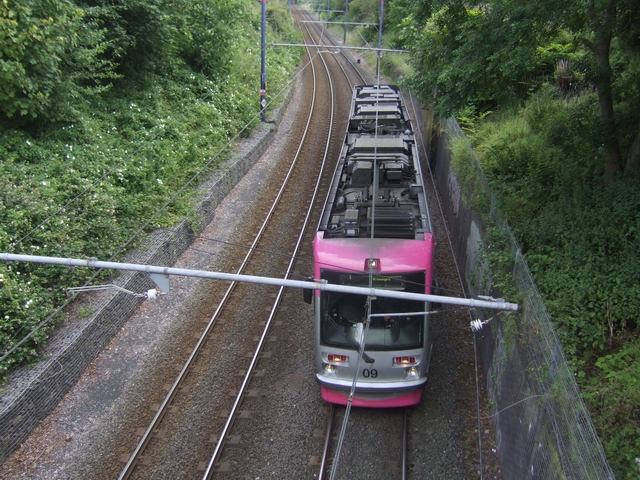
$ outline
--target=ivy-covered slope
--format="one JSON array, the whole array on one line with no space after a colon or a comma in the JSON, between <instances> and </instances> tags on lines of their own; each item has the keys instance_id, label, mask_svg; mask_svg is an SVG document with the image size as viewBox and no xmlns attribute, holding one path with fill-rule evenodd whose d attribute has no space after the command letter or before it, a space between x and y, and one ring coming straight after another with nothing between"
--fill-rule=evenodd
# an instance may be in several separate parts
<instances>
[{"instance_id":1,"label":"ivy-covered slope","mask_svg":"<svg viewBox=\"0 0 640 480\"><path fill-rule=\"evenodd\" d=\"M121 1L84 3L65 0L11 0L0 4L0 221L0 251L52 256L111 259L137 244L136 232L169 225L190 212L190 189L173 198L193 175L215 169L226 144L246 126L259 122L260 54L260 5L246 0ZM65 301L65 289L84 284L91 272L31 264L0 264L0 352L2 356ZM300 52L295 49L270 49L266 64L270 88L268 102L285 85L299 64ZM269 2L267 41L300 43L284 2ZM0 363L1 376L13 365L36 360L39 348L59 318L54 318ZM171 199L167 207L157 216L158 210Z\"/></svg>"}]
</instances>

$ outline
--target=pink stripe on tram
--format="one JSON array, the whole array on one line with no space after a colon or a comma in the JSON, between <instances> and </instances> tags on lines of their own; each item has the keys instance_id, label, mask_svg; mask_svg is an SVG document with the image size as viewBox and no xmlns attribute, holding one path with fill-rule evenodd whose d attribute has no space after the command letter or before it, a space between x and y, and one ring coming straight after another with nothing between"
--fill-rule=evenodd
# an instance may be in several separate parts
<instances>
[{"instance_id":1,"label":"pink stripe on tram","mask_svg":"<svg viewBox=\"0 0 640 480\"><path fill-rule=\"evenodd\" d=\"M413 406L419 403L422 395L423 389L418 389L407 394L396 397L377 400L360 399L355 396L351 406L370 408L393 408ZM347 405L348 401L348 396L321 386L322 396L326 402L339 405Z\"/></svg>"}]
</instances>

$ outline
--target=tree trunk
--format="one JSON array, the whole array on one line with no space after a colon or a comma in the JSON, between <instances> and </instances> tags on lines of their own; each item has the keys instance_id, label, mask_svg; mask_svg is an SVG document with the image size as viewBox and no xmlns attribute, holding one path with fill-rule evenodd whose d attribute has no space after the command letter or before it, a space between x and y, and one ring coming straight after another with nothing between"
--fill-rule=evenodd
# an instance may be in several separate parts
<instances>
[{"instance_id":1,"label":"tree trunk","mask_svg":"<svg viewBox=\"0 0 640 480\"><path fill-rule=\"evenodd\" d=\"M616 14L616 5L610 4L602 9L601 16L596 15L596 11L593 0L590 0L589 15L593 23L595 32L595 39L593 43L586 42L596 58L597 70L595 81L598 98L600 114L604 130L604 152L606 161L605 174L609 176L619 173L622 166L620 148L617 135L611 88L611 82L612 74L610 64L610 47Z\"/></svg>"},{"instance_id":2,"label":"tree trunk","mask_svg":"<svg viewBox=\"0 0 640 480\"><path fill-rule=\"evenodd\" d=\"M635 138L628 151L624 171L628 173L636 173L640 171L640 124L638 130L635 136Z\"/></svg>"}]
</instances>

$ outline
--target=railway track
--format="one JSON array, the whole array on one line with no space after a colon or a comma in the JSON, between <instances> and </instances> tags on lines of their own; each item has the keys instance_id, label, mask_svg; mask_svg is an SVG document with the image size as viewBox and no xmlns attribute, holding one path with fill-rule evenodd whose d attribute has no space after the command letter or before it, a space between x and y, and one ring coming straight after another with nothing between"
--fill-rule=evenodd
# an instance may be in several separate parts
<instances>
[{"instance_id":1,"label":"railway track","mask_svg":"<svg viewBox=\"0 0 640 480\"><path fill-rule=\"evenodd\" d=\"M191 365L181 367L182 380L173 382L174 397L161 402L164 406L159 423L145 427L146 443L137 454L126 459L132 472L120 474L122 478L305 478L319 471L309 457L323 448L311 432L325 421L324 405L320 399L309 354L313 349L312 312L300 302L301 292L289 292L267 287L233 286L227 295L212 289L211 297L215 299L218 318L210 329L211 314L195 348L190 349ZM335 42L327 42L330 37L319 24L306 24L307 43L314 45L326 43L332 47L326 51L309 50L302 85L316 84L316 93L302 96L310 101L307 109L311 113L311 98L319 98L315 106L326 106L332 89L339 98L334 104L346 107L342 114L337 109L310 123L307 130L319 135L315 140L290 146L286 158L308 158L295 168L285 190L271 197L280 199L276 208L266 201L253 211L257 220L270 216L263 229L260 222L249 221L236 241L240 245L252 245L256 231L262 232L249 257L242 247L229 248L227 255L239 259L230 270L257 275L297 275L299 279L310 274L311 243L333 166L320 173L318 151L335 160L341 145L353 83L368 83L356 73L355 65L344 56L332 53ZM349 428L338 478L399 478L407 473L407 434L395 433L401 422L377 411L352 412L355 428ZM428 398L417 408L431 416L433 408ZM400 468L397 452L397 441L405 445ZM274 176L273 184L284 184L285 173ZM415 456L428 457L418 450L422 445L415 445ZM334 134L326 127L332 118ZM309 194L317 188L319 192L316 199ZM298 257L291 265L286 262L289 257ZM366 446L371 439L379 439L370 447Z\"/></svg>"},{"instance_id":2,"label":"railway track","mask_svg":"<svg viewBox=\"0 0 640 480\"><path fill-rule=\"evenodd\" d=\"M363 460L363 455L345 455L346 458L339 458L336 465L336 454L341 451L342 443L346 440L341 437L340 426L345 417L339 418L338 411L343 415L346 408L330 405L327 416L327 425L323 433L324 439L322 455L318 461L319 467L317 480L333 480L339 478L353 477L353 471L363 467L357 464ZM394 412L392 421L395 422L396 441L391 446L387 443L390 437L388 429L380 430L379 436L386 445L383 451L368 445L360 445L361 449L371 448L377 452L377 462L383 465L379 472L380 478L397 478L406 480L408 471L408 409L404 408ZM359 414L356 422L371 422L371 411L364 411ZM381 420L386 423L389 429L389 421ZM398 428L398 419L401 423L401 428ZM365 457L364 462L371 461ZM341 463L347 464L348 468L343 464L341 469Z\"/></svg>"},{"instance_id":3,"label":"railway track","mask_svg":"<svg viewBox=\"0 0 640 480\"><path fill-rule=\"evenodd\" d=\"M278 465L269 451L281 443L285 436L275 433L278 427L276 420L284 415L278 408L282 403L282 395L298 395L305 389L315 391L312 373L307 362L303 362L304 366L298 365L293 369L283 373L271 388L263 386L262 391L270 390L260 395L265 399L246 398L252 412L258 412L259 419L240 422L231 437L237 440L241 438L245 439L239 447L237 443L219 456L222 460L212 471L218 477L236 478L239 471L248 470L252 478L264 475L261 470L268 470L271 465L279 472L283 472L283 465ZM300 233L289 269L302 276L307 276L310 270L310 263L297 259L310 258L310 251L307 247L311 244L319 217L323 200L333 171L333 164L321 169L304 223ZM348 66L339 65L331 54L328 59L314 48L308 48L307 55L311 65L318 64L314 71L319 71L318 77L325 77L335 95L342 97L340 101L343 105L350 96L353 81L362 81L362 77L351 72L351 79L347 72ZM278 335L277 344L272 347L273 354L260 363L267 371L282 370L281 366L288 363L287 354L292 344L303 345L314 337L310 321L304 329L291 332L281 327L282 335ZM299 319L286 313L300 308L300 292L290 292L284 295L281 289L275 299L283 301L278 310L274 310L269 317L281 319L276 321L282 326L294 323ZM345 125L345 114L334 109L334 123L339 125L331 129L330 141L326 146L324 163L327 157L331 161L336 157ZM309 43L317 44L322 32L317 28L304 28ZM275 432L261 441L254 433L263 429L265 425L269 425L268 430ZM301 360L308 360L309 344L298 349ZM299 457L290 463L296 464L299 472L306 469ZM247 467L247 458L256 459L251 465ZM257 385L253 391L259 390L261 386ZM210 468L205 475L212 475ZM284 446L280 451L287 450ZM290 431L286 436L291 437Z\"/></svg>"},{"instance_id":4,"label":"railway track","mask_svg":"<svg viewBox=\"0 0 640 480\"><path fill-rule=\"evenodd\" d=\"M349 91L351 92L356 84L375 83L372 75L358 67L351 56L340 50L341 42L335 38L333 34L309 12L298 8L294 13L299 23L306 32L315 45L322 45L327 48L319 50L319 53L326 55L335 55L339 60L335 63L347 80L349 84Z\"/></svg>"},{"instance_id":5,"label":"railway track","mask_svg":"<svg viewBox=\"0 0 640 480\"><path fill-rule=\"evenodd\" d=\"M275 317L276 311L284 294L284 288L279 288L268 317L265 323L265 327L257 347L253 354L250 366L241 386L228 419L205 471L204 478L211 478L216 470L221 470L222 466L216 463L220 457L229 432L237 414L238 408L242 401L252 376L260 354L262 350L271 325ZM317 201L320 185L320 176L318 176L303 223L298 233L295 245L288 263L285 278L290 275L293 267L294 261L299 252L304 235L309 222L312 205ZM328 130L331 136L333 122L334 102L333 90L330 88L331 98L331 119ZM316 73L314 63L310 63L314 81L314 98L311 110L312 112L316 101ZM329 142L327 139L319 173L322 173L327 157ZM296 155L296 159L304 144L303 138ZM305 138L311 122L311 115L305 131Z\"/></svg>"},{"instance_id":6,"label":"railway track","mask_svg":"<svg viewBox=\"0 0 640 480\"><path fill-rule=\"evenodd\" d=\"M218 414L224 421L212 421L209 430L211 434L206 443L216 443L208 460L199 460L198 467L204 478L210 478L216 473L229 471L231 462L219 462L225 445L238 443L241 436L231 434L235 421L248 415L246 411L240 409L245 398L253 396L255 391L249 389L254 377L262 378L264 371L257 368L261 359L269 358L274 351L265 348L269 340L277 338L270 334L273 325L281 325L282 321L275 320L278 308L285 294L284 289L273 292L268 288L230 283L222 295L216 309L199 336L196 343L141 437L135 449L128 458L119 478L154 478L166 471L162 465L167 450L173 448L172 438L185 438L181 426L192 422L182 420L185 415L174 415L178 411L185 412L203 403L197 401L192 403L193 391L219 362L211 362L211 357L221 339L230 337L226 325L244 323L246 330L237 337L257 339L249 353L246 341L241 348L248 361L242 362L235 359L234 364L242 367L243 373L239 386L229 396L233 401ZM344 130L342 125L332 134L333 117L346 118L333 112L334 89L331 69L339 68L343 77L348 80L344 67L335 62L330 68L326 59L315 50L309 49L308 55L311 59L304 83L313 86L303 132L298 138L296 150L287 173L277 180L282 186L268 206L261 209L260 216L264 218L250 246L240 262L236 272L257 275L273 275L276 262L269 253L277 252L281 258L295 258L299 253L307 227L315 221L313 207L318 203L319 193L328 178L320 176L326 157L330 155L331 135L339 138ZM273 297L267 312L258 320L239 322L236 312L243 310L242 299L262 295ZM294 224L302 223L297 229L289 228L286 234L286 245L277 246L279 233L293 220ZM292 259L285 268L284 277L291 275L295 263ZM301 182L300 178L317 178L315 186L309 189L309 181ZM308 213L302 217L291 213L292 209ZM194 444L193 449L201 452L206 449ZM307 34L311 38L315 29L308 29ZM300 204L301 197L307 202L306 206ZM254 317L255 311L246 316ZM250 244L244 240L240 244ZM192 466L186 471L194 471Z\"/></svg>"}]
</instances>

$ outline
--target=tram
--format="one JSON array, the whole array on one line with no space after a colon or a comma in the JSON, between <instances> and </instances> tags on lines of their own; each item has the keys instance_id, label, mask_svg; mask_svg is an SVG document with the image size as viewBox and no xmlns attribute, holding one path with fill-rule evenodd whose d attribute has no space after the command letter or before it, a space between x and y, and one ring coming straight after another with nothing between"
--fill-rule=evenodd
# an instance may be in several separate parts
<instances>
[{"instance_id":1,"label":"tram","mask_svg":"<svg viewBox=\"0 0 640 480\"><path fill-rule=\"evenodd\" d=\"M317 280L339 285L377 288L416 293L431 294L434 241L416 141L403 97L398 87L393 85L361 85L354 88L347 131L314 241L314 276ZM313 297L315 316L315 350L316 376L325 402L346 405L353 390L352 406L381 408L410 406L419 403L426 383L431 350L428 313L431 307L429 303L306 289L308 303Z\"/></svg>"}]
</instances>

